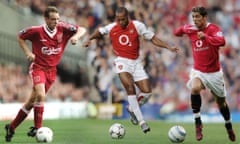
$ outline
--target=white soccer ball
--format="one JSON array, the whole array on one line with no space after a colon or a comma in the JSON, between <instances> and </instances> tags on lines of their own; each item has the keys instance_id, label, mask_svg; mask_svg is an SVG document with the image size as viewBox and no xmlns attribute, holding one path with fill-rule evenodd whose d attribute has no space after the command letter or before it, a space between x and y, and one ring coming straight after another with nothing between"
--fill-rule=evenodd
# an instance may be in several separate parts
<instances>
[{"instance_id":1,"label":"white soccer ball","mask_svg":"<svg viewBox=\"0 0 240 144\"><path fill-rule=\"evenodd\" d=\"M118 123L114 123L109 129L109 133L112 139L120 139L124 138L126 132L124 126L122 124Z\"/></svg>"},{"instance_id":2,"label":"white soccer ball","mask_svg":"<svg viewBox=\"0 0 240 144\"><path fill-rule=\"evenodd\" d=\"M184 141L187 133L186 134L186 129L185 131L184 127L178 125L174 125L176 126L173 126L169 129L168 134L168 138L169 138L171 142L176 143L180 143Z\"/></svg>"},{"instance_id":3,"label":"white soccer ball","mask_svg":"<svg viewBox=\"0 0 240 144\"><path fill-rule=\"evenodd\" d=\"M39 142L43 142L47 143L52 142L53 138L53 132L50 128L46 127L42 127L38 129L36 135L36 141Z\"/></svg>"}]
</instances>

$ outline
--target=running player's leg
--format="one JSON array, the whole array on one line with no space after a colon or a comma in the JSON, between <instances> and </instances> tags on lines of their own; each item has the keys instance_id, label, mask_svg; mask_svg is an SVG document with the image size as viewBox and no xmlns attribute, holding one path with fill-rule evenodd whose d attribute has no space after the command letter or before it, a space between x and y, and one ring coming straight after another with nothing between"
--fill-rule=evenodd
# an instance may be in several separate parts
<instances>
[{"instance_id":1,"label":"running player's leg","mask_svg":"<svg viewBox=\"0 0 240 144\"><path fill-rule=\"evenodd\" d=\"M235 141L236 138L235 135L233 128L232 129L231 116L230 111L228 105L226 101L226 90L224 82L223 74L222 71L221 71L214 73L209 76L209 82L208 87L211 91L215 99L217 104L218 104L219 110L225 121L225 127L227 131L228 136L231 141Z\"/></svg>"},{"instance_id":2,"label":"running player's leg","mask_svg":"<svg viewBox=\"0 0 240 144\"><path fill-rule=\"evenodd\" d=\"M137 97L138 105L141 106L148 102L149 97L150 99L151 93L151 87L149 79L147 74L143 67L141 61L137 60L136 63L135 71L133 73L133 78L135 82L136 85L140 91L139 95ZM146 133L150 131L150 128L147 123L143 120L142 121L138 120L140 125L143 132Z\"/></svg>"},{"instance_id":3,"label":"running player's leg","mask_svg":"<svg viewBox=\"0 0 240 144\"><path fill-rule=\"evenodd\" d=\"M16 116L13 120L13 121L8 124L5 125L6 134L5 136L5 140L8 142L10 142L15 132L15 130L25 119L26 118L33 107L33 106L35 99L35 94L34 90L33 90L29 98L24 105L18 112Z\"/></svg>"},{"instance_id":4,"label":"running player's leg","mask_svg":"<svg viewBox=\"0 0 240 144\"><path fill-rule=\"evenodd\" d=\"M131 74L127 72L121 72L120 74L119 72L119 77L128 95L128 100L130 109L134 114L142 129L145 134L147 132L151 129L147 130L145 126L143 130L142 124L143 125L146 125L144 120L143 117L142 113L140 109L140 107L137 100L135 87L133 78Z\"/></svg>"},{"instance_id":5,"label":"running player's leg","mask_svg":"<svg viewBox=\"0 0 240 144\"><path fill-rule=\"evenodd\" d=\"M135 89L134 82L133 78L131 74L133 69L131 65L128 64L135 62L132 60L127 59L120 57L119 57L114 60L115 63L114 64L115 71L118 75L120 80L124 87L126 91L127 95L132 95L136 97L136 93ZM126 107L127 110L130 115L131 118L131 122L135 125L139 124L138 123L138 121L130 105Z\"/></svg>"},{"instance_id":6,"label":"running player's leg","mask_svg":"<svg viewBox=\"0 0 240 144\"><path fill-rule=\"evenodd\" d=\"M34 126L30 127L30 131L26 134L29 136L34 137L36 134L38 128L42 127L42 121L43 117L42 119L44 109L44 105L43 103L45 96L45 84L43 83L39 83L41 84L36 84L34 87L34 89L36 93L36 100L33 107L34 107Z\"/></svg>"},{"instance_id":7,"label":"running player's leg","mask_svg":"<svg viewBox=\"0 0 240 144\"><path fill-rule=\"evenodd\" d=\"M34 112L34 126L31 126L29 132L26 134L29 136L34 137L36 134L37 129L41 127L42 125L42 118L44 107L44 105L43 104L46 93L45 87L46 87L48 79L45 71L41 70L31 70L31 77L33 84L33 88L35 92L35 101L33 106Z\"/></svg>"},{"instance_id":8,"label":"running player's leg","mask_svg":"<svg viewBox=\"0 0 240 144\"><path fill-rule=\"evenodd\" d=\"M230 112L228 105L226 102L225 97L221 97L215 96L216 100L217 103L221 114L223 117L225 121L225 127L227 131L229 139L232 141L235 141L236 137L235 136L234 130L233 130L231 121Z\"/></svg>"},{"instance_id":9,"label":"running player's leg","mask_svg":"<svg viewBox=\"0 0 240 144\"><path fill-rule=\"evenodd\" d=\"M36 75L41 77L41 81L37 82L36 80L35 83L34 88L36 92L36 99L34 105L34 126L30 127L30 131L26 134L29 136L34 137L36 134L38 128L42 127L43 114L44 110L44 102L46 95L46 94L54 82L56 78L56 68L51 68L53 69L47 69L49 70L39 72L35 72Z\"/></svg>"},{"instance_id":10,"label":"running player's leg","mask_svg":"<svg viewBox=\"0 0 240 144\"><path fill-rule=\"evenodd\" d=\"M136 106L135 101L137 102L136 94L135 89L134 82L132 77L130 73L126 72L123 72L119 73L119 76L120 80L124 87L128 96L129 107L128 105L127 110L128 111L131 117L131 122L135 125L139 124L138 123L137 117L136 116L134 112L134 108L139 107L138 103Z\"/></svg>"},{"instance_id":11,"label":"running player's leg","mask_svg":"<svg viewBox=\"0 0 240 144\"><path fill-rule=\"evenodd\" d=\"M150 83L148 78L144 78L146 79L140 80L135 82L137 86L141 92L138 96L138 104L141 106L148 102L149 99L151 95L151 90ZM140 125L143 131L144 132L146 133L150 131L150 128L144 120L143 122L139 122Z\"/></svg>"},{"instance_id":12,"label":"running player's leg","mask_svg":"<svg viewBox=\"0 0 240 144\"><path fill-rule=\"evenodd\" d=\"M196 138L199 142L203 137L202 132L203 125L202 124L200 113L201 103L202 103L201 100L200 92L204 87L200 79L199 78L195 78L192 80L191 95L191 104L193 115L194 115L195 123Z\"/></svg>"}]
</instances>

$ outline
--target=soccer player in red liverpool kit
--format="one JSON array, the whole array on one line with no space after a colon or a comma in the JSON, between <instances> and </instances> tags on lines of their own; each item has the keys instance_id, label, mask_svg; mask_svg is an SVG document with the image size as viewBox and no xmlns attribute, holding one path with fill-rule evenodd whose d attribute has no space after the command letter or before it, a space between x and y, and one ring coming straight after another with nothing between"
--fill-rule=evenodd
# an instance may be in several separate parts
<instances>
[{"instance_id":1,"label":"soccer player in red liverpool kit","mask_svg":"<svg viewBox=\"0 0 240 144\"><path fill-rule=\"evenodd\" d=\"M44 12L45 24L38 26L33 26L23 30L19 32L18 41L20 46L23 50L28 60L32 62L30 66L29 71L33 85L32 92L30 97L19 111L17 115L13 121L5 126L6 132L5 141L10 142L15 132L15 130L26 117L32 108L34 109L34 126L29 129L28 136L34 137L38 128L42 126L43 113L44 109L44 99L49 89L55 80L56 76L56 66L59 62L61 58L64 51L66 45L69 40L74 45L76 44L79 38L81 38L86 31L86 29L82 27L62 22L59 22L59 15L58 11L56 7L48 6ZM32 45L32 52L28 47L25 41L27 40L31 41Z\"/></svg>"},{"instance_id":2,"label":"soccer player in red liverpool kit","mask_svg":"<svg viewBox=\"0 0 240 144\"><path fill-rule=\"evenodd\" d=\"M129 20L128 14L128 10L123 7L119 7L116 12L116 21L98 29L90 36L88 41L86 41L84 45L87 47L89 46L91 40L100 38L103 35L108 34L111 40L114 53L117 57L114 61L114 65L116 73L118 74L121 81L128 95L128 99L129 105L127 109L131 117L131 122L136 125L139 124L143 132L146 133L150 131L150 128L144 120L142 113L139 106L140 106L146 103L151 95L151 89L148 77L144 69L139 57L139 53L140 41L139 37L142 36L146 39L151 41L154 45L165 48L176 53L179 49L175 47L171 47L156 37L154 33L148 30L142 22L134 20ZM140 92L138 96L136 95L135 84L139 88Z\"/></svg>"},{"instance_id":3,"label":"soccer player in red liverpool kit","mask_svg":"<svg viewBox=\"0 0 240 144\"><path fill-rule=\"evenodd\" d=\"M207 87L215 98L218 105L220 111L225 121L225 125L228 135L228 136L231 141L235 141L235 135L232 127L229 108L225 98L226 96L226 91L224 82L223 73L220 66L219 57L219 51L220 47L225 45L225 39L221 30L218 26L207 21L207 12L205 8L200 6L201 7L196 7L192 8L192 16L194 24L190 24L182 26L174 31L175 36L183 36L185 33L189 38L192 45L192 51L194 62L194 64L190 74L190 79L187 85L191 90L191 105L193 113L195 118L196 138L197 140L201 140L203 136L202 133L202 127L203 127L200 115L201 101L200 91Z\"/></svg>"}]
</instances>

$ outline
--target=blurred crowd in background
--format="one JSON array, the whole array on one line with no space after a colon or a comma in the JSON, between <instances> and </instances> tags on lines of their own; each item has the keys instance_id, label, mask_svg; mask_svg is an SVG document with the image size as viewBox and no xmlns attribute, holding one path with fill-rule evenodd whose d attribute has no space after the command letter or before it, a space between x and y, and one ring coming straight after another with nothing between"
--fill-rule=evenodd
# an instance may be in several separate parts
<instances>
[{"instance_id":1,"label":"blurred crowd in background","mask_svg":"<svg viewBox=\"0 0 240 144\"><path fill-rule=\"evenodd\" d=\"M42 14L47 5L54 5L59 9L60 15L62 20L88 28L88 34L90 34L98 27L114 21L114 12L118 6L124 6L129 10L131 19L135 19L144 22L150 30L154 31L158 37L172 45L178 46L181 50L180 54L175 54L163 49L158 48L147 41L141 40L141 56L145 67L149 75L153 91L153 95L150 100L149 103L162 105L172 103L177 111L184 111L189 109L189 99L190 93L186 86L188 75L193 63L191 53L191 44L187 38L177 38L173 36L173 30L181 25L191 23L191 10L192 6L199 5L205 6L209 11L209 21L218 24L222 29L226 38L226 46L220 50L221 56L221 64L225 75L227 90L227 100L232 111L240 111L240 0L143 0L8 0L9 4L17 6L19 11L24 15L33 15L39 18L39 23L42 22ZM75 83L65 82L61 80L62 75L68 77L66 73L61 73L47 97L47 101L79 101L88 99L95 102L106 102L109 95L112 95L112 102L123 102L126 98L125 92L119 80L113 70L113 62L114 56L109 38L105 37L97 41L93 42L87 50L87 57L86 62L90 68L91 73L86 71L80 74L85 74L84 79L79 79L80 86ZM27 75L21 72L21 66L13 66L9 65L0 67L0 98L3 103L18 101L22 102L30 92L31 84ZM213 98L207 89L201 93L203 97L203 111L208 112L217 111L216 105ZM96 93L91 93L95 87ZM93 98L91 99L92 95L98 95Z\"/></svg>"}]
</instances>

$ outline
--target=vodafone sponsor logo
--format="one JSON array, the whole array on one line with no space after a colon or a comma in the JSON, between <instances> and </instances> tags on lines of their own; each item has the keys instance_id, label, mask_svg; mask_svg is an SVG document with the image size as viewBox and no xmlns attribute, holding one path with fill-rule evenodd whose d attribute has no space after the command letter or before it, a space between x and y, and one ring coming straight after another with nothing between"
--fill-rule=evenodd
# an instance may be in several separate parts
<instances>
[{"instance_id":1,"label":"vodafone sponsor logo","mask_svg":"<svg viewBox=\"0 0 240 144\"><path fill-rule=\"evenodd\" d=\"M53 48L55 47L50 48L46 47L42 47L41 51L42 51L43 54L48 55L56 55L60 53L61 52L61 48Z\"/></svg>"},{"instance_id":2,"label":"vodafone sponsor logo","mask_svg":"<svg viewBox=\"0 0 240 144\"><path fill-rule=\"evenodd\" d=\"M195 46L194 51L203 51L209 49L209 47L203 47L203 43L202 40L198 40L195 42L196 48Z\"/></svg>"}]
</instances>

